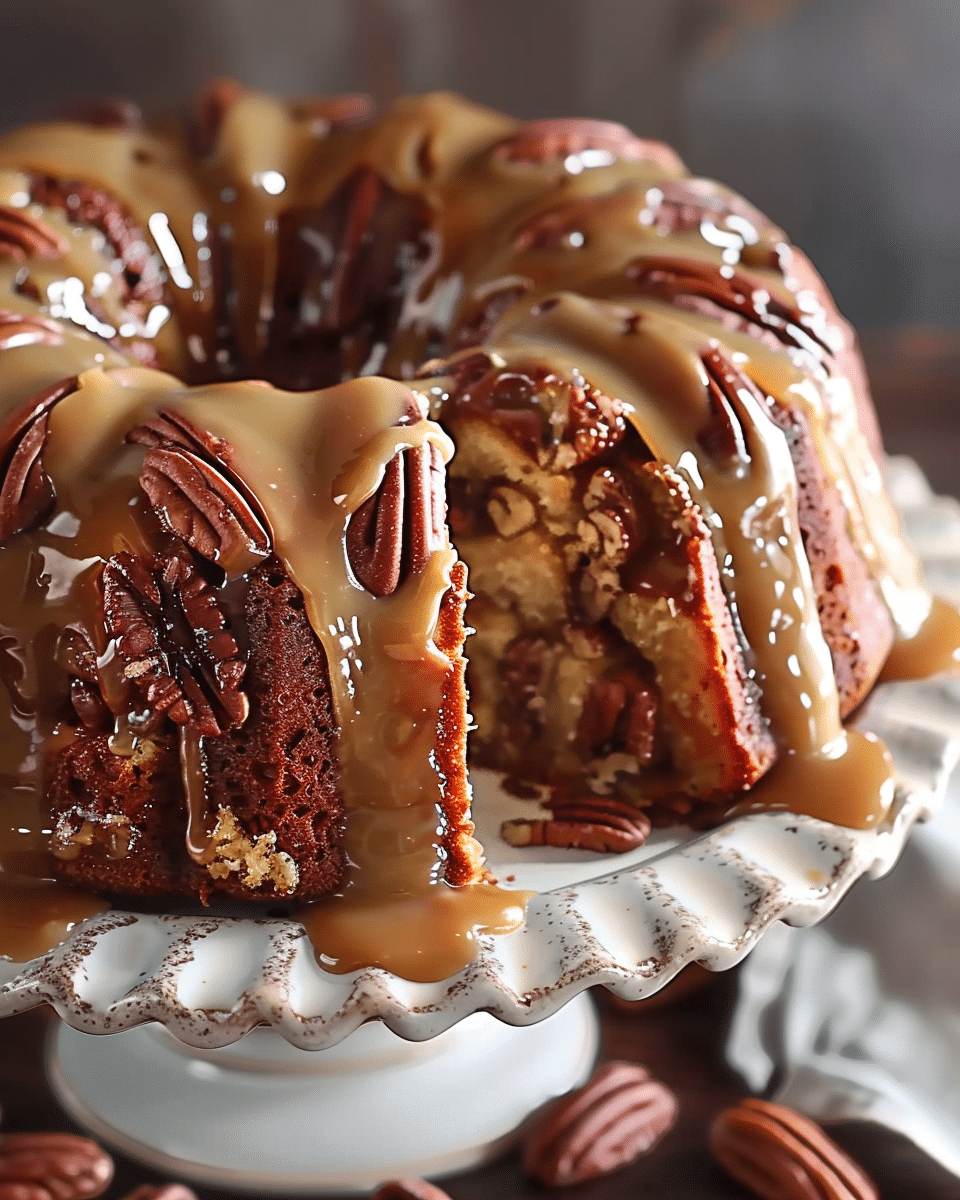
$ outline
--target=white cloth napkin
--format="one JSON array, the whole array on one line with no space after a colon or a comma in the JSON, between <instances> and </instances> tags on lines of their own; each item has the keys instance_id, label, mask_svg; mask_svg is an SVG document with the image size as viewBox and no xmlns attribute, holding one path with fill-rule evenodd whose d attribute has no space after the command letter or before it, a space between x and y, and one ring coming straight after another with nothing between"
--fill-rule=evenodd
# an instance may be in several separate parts
<instances>
[{"instance_id":1,"label":"white cloth napkin","mask_svg":"<svg viewBox=\"0 0 960 1200\"><path fill-rule=\"evenodd\" d=\"M952 1173L960 1176L960 773L954 773L942 809L925 825L917 827L898 865L883 881L861 881L830 917L816 928L800 930L777 925L764 936L742 969L739 998L727 1047L728 1060L743 1075L750 1088L820 1119L868 1119L902 1132Z\"/></svg>"}]
</instances>

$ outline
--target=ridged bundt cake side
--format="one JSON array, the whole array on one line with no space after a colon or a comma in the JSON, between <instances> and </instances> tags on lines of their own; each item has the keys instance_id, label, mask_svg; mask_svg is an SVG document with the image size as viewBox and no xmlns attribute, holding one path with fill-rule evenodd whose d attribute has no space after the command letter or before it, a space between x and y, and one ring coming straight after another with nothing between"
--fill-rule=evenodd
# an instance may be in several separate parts
<instances>
[{"instance_id":1,"label":"ridged bundt cake side","mask_svg":"<svg viewBox=\"0 0 960 1200\"><path fill-rule=\"evenodd\" d=\"M673 151L604 121L519 122L445 95L404 99L373 120L360 100L281 102L222 81L208 88L184 129L146 130L129 106L99 106L94 119L36 126L0 138L0 349L4 359L0 552L23 594L5 602L10 778L43 771L60 873L118 889L314 895L376 879L379 893L477 880L481 867L467 816L461 655L464 578L445 537L441 460L451 449L427 408L458 442L451 475L450 520L471 572L475 755L554 807L565 830L593 821L610 849L638 842L652 823L710 824L741 805L796 808L860 826L881 820L893 787L884 750L841 724L874 683L894 642L901 662L920 633L951 663L958 638L939 621L882 487L879 439L855 339L807 259L755 208L719 184L690 177ZM133 847L149 843L166 806L184 848L144 871ZM544 837L529 821L517 839Z\"/></svg>"}]
</instances>

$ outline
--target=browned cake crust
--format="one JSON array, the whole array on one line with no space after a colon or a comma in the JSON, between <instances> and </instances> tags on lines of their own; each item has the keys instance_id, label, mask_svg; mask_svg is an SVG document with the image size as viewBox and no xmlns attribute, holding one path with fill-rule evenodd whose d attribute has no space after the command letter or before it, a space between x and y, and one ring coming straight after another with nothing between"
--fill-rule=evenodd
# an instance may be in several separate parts
<instances>
[{"instance_id":1,"label":"browned cake crust","mask_svg":"<svg viewBox=\"0 0 960 1200\"><path fill-rule=\"evenodd\" d=\"M841 705L841 715L847 716L863 701L875 682L894 640L893 623L863 560L853 544L847 524L847 512L835 485L830 482L817 453L804 413L770 403L771 416L787 437L798 483L798 518L817 596L820 621L832 657Z\"/></svg>"},{"instance_id":2,"label":"browned cake crust","mask_svg":"<svg viewBox=\"0 0 960 1200\"><path fill-rule=\"evenodd\" d=\"M111 751L108 736L79 731L73 744L56 757L47 791L58 854L58 872L69 879L122 894L198 893L206 899L215 891L239 897L280 898L290 895L289 878L272 879L271 869L279 852L297 861L295 892L302 899L318 898L341 884L345 864L342 846L343 808L338 789L335 724L324 651L306 617L302 595L274 557L250 573L242 613L249 654L244 681L250 712L243 724L219 738L207 738L202 749L211 811L228 810L231 823L216 848L218 861L205 870L186 855L183 835L188 817L176 738L169 732L140 742L136 752L125 758Z\"/></svg>"}]
</instances>

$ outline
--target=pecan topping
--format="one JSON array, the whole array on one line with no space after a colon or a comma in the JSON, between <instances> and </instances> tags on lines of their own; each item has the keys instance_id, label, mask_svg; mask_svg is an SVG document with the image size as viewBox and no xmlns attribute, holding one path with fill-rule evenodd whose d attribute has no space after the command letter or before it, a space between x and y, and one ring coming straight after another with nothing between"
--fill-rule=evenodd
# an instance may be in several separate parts
<instances>
[{"instance_id":1,"label":"pecan topping","mask_svg":"<svg viewBox=\"0 0 960 1200\"><path fill-rule=\"evenodd\" d=\"M774 299L762 280L732 269L686 259L664 257L637 260L628 267L626 273L637 293L716 320L725 328L750 335L774 350L791 349L805 354L819 364L831 359L842 338L830 325L822 308L811 314Z\"/></svg>"},{"instance_id":2,"label":"pecan topping","mask_svg":"<svg viewBox=\"0 0 960 1200\"><path fill-rule=\"evenodd\" d=\"M124 98L108 96L89 96L72 100L63 110L61 119L97 128L121 130L125 132L137 132L144 127L143 111L134 101Z\"/></svg>"},{"instance_id":3,"label":"pecan topping","mask_svg":"<svg viewBox=\"0 0 960 1200\"><path fill-rule=\"evenodd\" d=\"M225 440L199 428L182 415L172 410L166 410L159 413L129 432L126 441L150 447L172 446L206 458L212 458L228 465L233 451Z\"/></svg>"},{"instance_id":4,"label":"pecan topping","mask_svg":"<svg viewBox=\"0 0 960 1200\"><path fill-rule=\"evenodd\" d=\"M0 489L0 543L35 526L51 511L56 499L53 484L42 465L42 451L47 438L50 412L58 401L75 390L77 382L75 377L57 384L29 401L9 417L0 428L0 468L3 474Z\"/></svg>"},{"instance_id":5,"label":"pecan topping","mask_svg":"<svg viewBox=\"0 0 960 1200\"><path fill-rule=\"evenodd\" d=\"M352 514L347 528L345 542L347 558L358 581L375 596L382 597L391 594L411 575L423 570L432 552L444 545L445 508L443 463L439 450L431 444L403 451L387 464L380 488Z\"/></svg>"},{"instance_id":6,"label":"pecan topping","mask_svg":"<svg viewBox=\"0 0 960 1200\"><path fill-rule=\"evenodd\" d=\"M52 1133L8 1134L0 1136L0 1200L90 1200L104 1192L113 1178L113 1160L93 1141L68 1133Z\"/></svg>"},{"instance_id":7,"label":"pecan topping","mask_svg":"<svg viewBox=\"0 0 960 1200\"><path fill-rule=\"evenodd\" d=\"M271 539L265 523L221 469L192 453L170 445L149 450L144 462L140 482L163 526L208 560L218 563L230 575L240 575L271 552Z\"/></svg>"},{"instance_id":8,"label":"pecan topping","mask_svg":"<svg viewBox=\"0 0 960 1200\"><path fill-rule=\"evenodd\" d=\"M434 1185L422 1179L404 1179L385 1183L371 1196L369 1200L450 1200L448 1194Z\"/></svg>"},{"instance_id":9,"label":"pecan topping","mask_svg":"<svg viewBox=\"0 0 960 1200\"><path fill-rule=\"evenodd\" d=\"M56 259L64 255L69 247L61 234L46 222L22 208L0 205L0 258L11 258L18 262L24 262L30 258Z\"/></svg>"},{"instance_id":10,"label":"pecan topping","mask_svg":"<svg viewBox=\"0 0 960 1200\"><path fill-rule=\"evenodd\" d=\"M224 119L231 108L246 90L242 84L229 78L214 79L202 90L197 99L190 128L190 138L194 151L201 157L206 157L212 153L216 146Z\"/></svg>"},{"instance_id":11,"label":"pecan topping","mask_svg":"<svg viewBox=\"0 0 960 1200\"><path fill-rule=\"evenodd\" d=\"M143 1185L126 1194L122 1200L197 1200L195 1193L184 1185L172 1183L161 1185Z\"/></svg>"},{"instance_id":12,"label":"pecan topping","mask_svg":"<svg viewBox=\"0 0 960 1200\"><path fill-rule=\"evenodd\" d=\"M128 441L149 447L139 480L164 528L185 542L200 555L220 565L230 575L241 574L271 553L272 539L268 520L253 494L229 465L233 450L225 440L199 428L177 412L165 410L127 434Z\"/></svg>"},{"instance_id":13,"label":"pecan topping","mask_svg":"<svg viewBox=\"0 0 960 1200\"><path fill-rule=\"evenodd\" d=\"M374 110L373 98L367 94L356 93L329 97L312 97L294 101L291 106L291 113L294 119L308 122L315 136L324 136L335 131L363 124L372 117Z\"/></svg>"},{"instance_id":14,"label":"pecan topping","mask_svg":"<svg viewBox=\"0 0 960 1200\"><path fill-rule=\"evenodd\" d=\"M627 424L624 414L624 405L619 399L609 397L587 384L580 385L572 384L568 385L567 417L563 438L573 446L578 464L600 455L620 442L626 433Z\"/></svg>"},{"instance_id":15,"label":"pecan topping","mask_svg":"<svg viewBox=\"0 0 960 1200\"><path fill-rule=\"evenodd\" d=\"M676 233L699 231L705 222L727 224L729 217L738 218L732 229L744 237L750 237L753 233L767 241L782 240L786 237L765 215L741 197L732 193L719 191L717 185L708 180L689 178L661 181L648 190L642 223L651 226L664 236ZM744 246L742 253L751 254L751 243ZM773 262L763 262L756 265L775 266Z\"/></svg>"},{"instance_id":16,"label":"pecan topping","mask_svg":"<svg viewBox=\"0 0 960 1200\"><path fill-rule=\"evenodd\" d=\"M63 338L61 329L53 320L37 315L31 315L0 309L0 350L9 349L29 345L42 345L57 346L62 344Z\"/></svg>"},{"instance_id":17,"label":"pecan topping","mask_svg":"<svg viewBox=\"0 0 960 1200\"><path fill-rule=\"evenodd\" d=\"M523 1156L523 1168L528 1175L549 1187L563 1187L595 1179L623 1167L650 1149L675 1123L678 1102L672 1092L640 1066L626 1062L610 1062L599 1068L587 1084L557 1101L543 1113L528 1139Z\"/></svg>"},{"instance_id":18,"label":"pecan topping","mask_svg":"<svg viewBox=\"0 0 960 1200\"><path fill-rule=\"evenodd\" d=\"M127 301L143 307L161 302L166 298L158 258L152 251L146 235L116 199L90 184L77 181L65 181L49 176L32 176L30 191L31 201L52 208L63 208L71 222L99 230L122 267L121 279L127 290Z\"/></svg>"},{"instance_id":19,"label":"pecan topping","mask_svg":"<svg viewBox=\"0 0 960 1200\"><path fill-rule=\"evenodd\" d=\"M736 1107L723 1110L715 1118L710 1131L710 1145L714 1158L725 1171L763 1200L878 1200L879 1193L872 1181L817 1124L788 1107L757 1099L745 1099Z\"/></svg>"},{"instance_id":20,"label":"pecan topping","mask_svg":"<svg viewBox=\"0 0 960 1200\"><path fill-rule=\"evenodd\" d=\"M279 386L298 391L337 383L342 379L382 369L384 353L401 322L406 296L415 294L437 251L432 210L423 198L399 193L370 167L362 166L347 178L323 205L288 208L278 216L277 251L278 264L268 342L260 373Z\"/></svg>"},{"instance_id":21,"label":"pecan topping","mask_svg":"<svg viewBox=\"0 0 960 1200\"><path fill-rule=\"evenodd\" d=\"M651 822L643 812L623 802L608 797L588 796L584 798L550 801L551 818L530 820L515 819L502 822L500 834L508 844L519 847L534 846L548 846L565 849L581 849L601 853L623 853L643 845L651 830Z\"/></svg>"},{"instance_id":22,"label":"pecan topping","mask_svg":"<svg viewBox=\"0 0 960 1200\"><path fill-rule=\"evenodd\" d=\"M743 408L737 394L745 388L765 410L768 403L755 384L718 349L714 347L700 355L707 377L707 387L711 413L708 423L698 434L697 442L715 461L748 462L749 454L744 437L743 427L737 414Z\"/></svg>"},{"instance_id":23,"label":"pecan topping","mask_svg":"<svg viewBox=\"0 0 960 1200\"><path fill-rule=\"evenodd\" d=\"M510 308L531 289L528 283L511 284L498 289L487 295L473 311L463 317L451 334L450 345L453 350L468 349L482 345L490 336L498 322Z\"/></svg>"},{"instance_id":24,"label":"pecan topping","mask_svg":"<svg viewBox=\"0 0 960 1200\"><path fill-rule=\"evenodd\" d=\"M661 142L640 138L620 124L588 119L549 119L529 122L499 145L495 152L496 158L505 162L535 165L595 151L605 156L605 161L598 161L595 165L607 165L617 160L650 160L668 169L682 169L682 162L671 149Z\"/></svg>"},{"instance_id":25,"label":"pecan topping","mask_svg":"<svg viewBox=\"0 0 960 1200\"><path fill-rule=\"evenodd\" d=\"M240 687L246 667L213 592L192 565L174 556L157 555L152 559L121 551L104 565L102 580L104 620L108 636L115 641L117 655L123 664L122 678L131 685L151 714L167 716L177 724L193 726L201 736L216 736L245 722L249 702Z\"/></svg>"}]
</instances>

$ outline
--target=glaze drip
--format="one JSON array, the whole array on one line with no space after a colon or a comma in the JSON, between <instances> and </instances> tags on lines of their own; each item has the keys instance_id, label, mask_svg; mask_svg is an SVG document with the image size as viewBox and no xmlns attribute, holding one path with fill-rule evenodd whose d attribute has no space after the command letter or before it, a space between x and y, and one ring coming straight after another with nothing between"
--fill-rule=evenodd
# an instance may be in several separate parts
<instances>
[{"instance_id":1,"label":"glaze drip","mask_svg":"<svg viewBox=\"0 0 960 1200\"><path fill-rule=\"evenodd\" d=\"M304 915L331 970L379 962L414 978L437 978L468 959L473 930L514 928L518 898L482 885L447 887L479 876L480 849L437 824L446 779L432 748L456 663L434 643L446 596L464 591L462 571L433 510L421 515L414 569L368 591L360 580L387 578L374 566L350 563L348 525L393 477L426 480L453 447L426 415L428 398L441 414L456 374L477 348L502 367L562 377L617 402L618 439L628 427L668 483L699 509L779 760L743 805L801 810L853 825L877 825L891 800L891 766L879 744L846 730L798 515L802 499L786 426L803 420L897 639L887 670L896 677L954 666L960 645L960 618L927 594L882 487L878 440L853 336L807 261L765 217L720 184L690 178L669 149L599 122L519 123L444 95L400 101L376 123L275 100L230 84L206 95L189 136L61 123L17 131L0 140L0 348L5 349L2 419L45 390L80 377L47 413L42 460L58 504L0 547L5 572L24 586L0 597L4 642L0 767L5 783L0 862L4 875L49 876L51 854L80 854L92 831L48 828L42 801L44 763L83 731L107 730L110 754L148 772L171 737L136 708L129 662L93 614L101 565L119 553L154 557L179 536L223 590L224 623L243 601L230 591L273 555L296 586L329 668L345 814L346 904L324 904ZM175 753L190 860L207 871L234 835L203 787L206 739L181 724ZM195 445L124 441L131 429L172 415L231 447L229 465ZM215 554L201 521L185 526L174 493L202 488L206 514L239 507ZM290 882L289 867L263 833L258 862L271 879ZM465 348L414 388L354 373L413 379L427 359ZM234 381L256 369L275 382L331 389L292 393ZM60 631L63 647L46 677L31 653ZM149 500L167 513L159 526L138 480L150 454ZM424 959L425 931L443 930L442 946ZM64 717L64 675L70 674L73 717ZM65 635L91 629L92 649ZM84 912L99 901L79 897L69 911ZM172 376L136 364L162 362Z\"/></svg>"}]
</instances>

